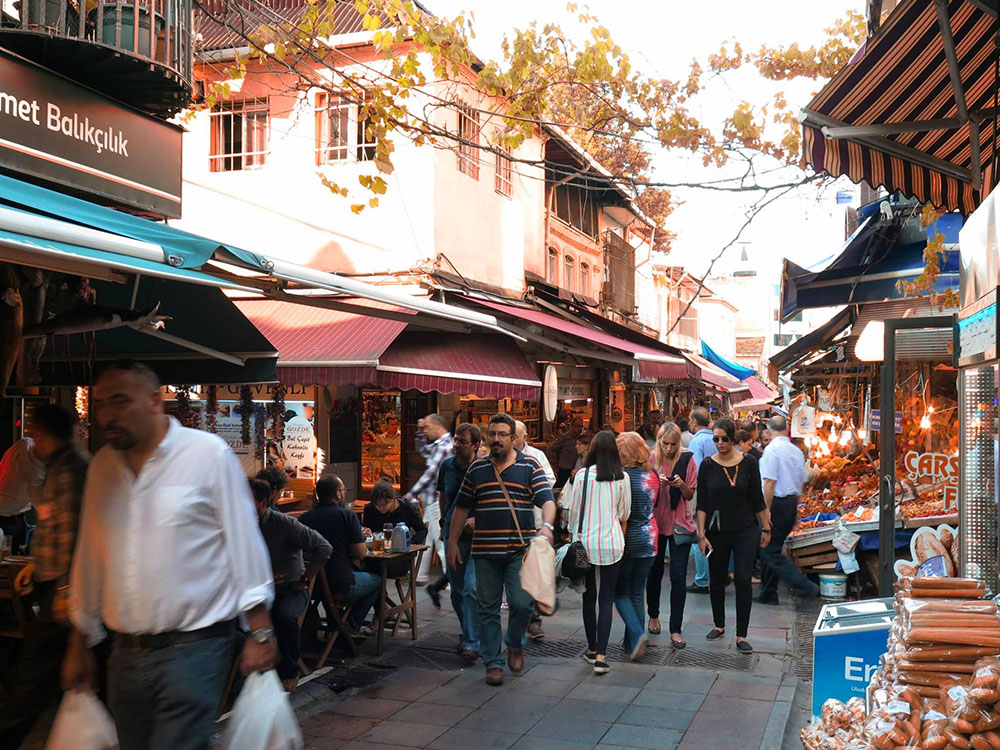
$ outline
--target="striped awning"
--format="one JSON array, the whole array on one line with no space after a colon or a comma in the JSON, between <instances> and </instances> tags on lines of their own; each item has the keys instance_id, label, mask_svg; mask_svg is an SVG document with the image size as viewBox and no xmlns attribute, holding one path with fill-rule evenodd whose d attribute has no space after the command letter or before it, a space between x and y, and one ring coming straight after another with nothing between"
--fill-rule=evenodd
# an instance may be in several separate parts
<instances>
[{"instance_id":1,"label":"striped awning","mask_svg":"<svg viewBox=\"0 0 1000 750\"><path fill-rule=\"evenodd\" d=\"M995 31L997 13L985 4L967 0L903 0L880 29L802 111L804 159L813 169L900 193L945 209L971 213L994 183L991 165L993 155Z\"/></svg>"}]
</instances>

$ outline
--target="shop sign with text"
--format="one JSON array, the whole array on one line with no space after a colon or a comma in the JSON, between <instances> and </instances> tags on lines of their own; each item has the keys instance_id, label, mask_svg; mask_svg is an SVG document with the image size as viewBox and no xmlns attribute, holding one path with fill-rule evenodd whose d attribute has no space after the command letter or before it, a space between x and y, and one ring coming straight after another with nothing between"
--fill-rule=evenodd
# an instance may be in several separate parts
<instances>
[{"instance_id":1,"label":"shop sign with text","mask_svg":"<svg viewBox=\"0 0 1000 750\"><path fill-rule=\"evenodd\" d=\"M181 128L148 116L50 71L0 51L0 168L56 183L111 200L120 204L146 210L172 218L180 217L181 195Z\"/></svg>"}]
</instances>

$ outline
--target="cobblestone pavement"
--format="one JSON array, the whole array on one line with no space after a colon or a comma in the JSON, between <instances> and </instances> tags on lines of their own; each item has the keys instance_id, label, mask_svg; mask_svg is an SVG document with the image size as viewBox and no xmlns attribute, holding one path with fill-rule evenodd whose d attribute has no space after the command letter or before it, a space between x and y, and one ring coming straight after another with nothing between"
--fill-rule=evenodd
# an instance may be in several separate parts
<instances>
[{"instance_id":1,"label":"cobblestone pavement","mask_svg":"<svg viewBox=\"0 0 1000 750\"><path fill-rule=\"evenodd\" d=\"M375 658L373 644L365 643L360 660L341 662L304 683L292 699L310 750L389 750L393 748L488 748L524 750L589 750L593 748L655 748L659 750L709 748L773 750L798 747L798 728L808 720L809 680L810 654L802 652L805 625L819 605L801 602L798 609L787 599L779 606L754 605L748 637L757 652L749 657L736 652L734 636L712 643L703 639L713 623L707 595L689 595L684 631L689 646L681 652L669 648L669 635L652 636L642 663L629 663L621 651L612 648L610 674L597 677L581 657L586 647L578 594L563 592L560 611L545 620L546 640L526 646L526 668L519 677L506 674L502 688L486 687L481 663L464 669L454 653L459 628L444 595L441 610L435 610L422 592L419 603L419 639L387 637L384 656ZM727 613L735 617L732 588L727 590ZM622 626L616 615L612 644L621 639Z\"/></svg>"}]
</instances>

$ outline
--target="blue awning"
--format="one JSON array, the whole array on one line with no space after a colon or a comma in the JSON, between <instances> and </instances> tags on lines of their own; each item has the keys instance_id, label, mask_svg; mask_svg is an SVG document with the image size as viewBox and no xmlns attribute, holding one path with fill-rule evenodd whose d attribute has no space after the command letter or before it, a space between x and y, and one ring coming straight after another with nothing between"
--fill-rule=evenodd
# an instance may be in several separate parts
<instances>
[{"instance_id":1,"label":"blue awning","mask_svg":"<svg viewBox=\"0 0 1000 750\"><path fill-rule=\"evenodd\" d=\"M720 356L713 350L702 340L701 342L702 356L710 362L734 377L740 381L744 381L756 374L755 370L751 369L730 361Z\"/></svg>"},{"instance_id":2,"label":"blue awning","mask_svg":"<svg viewBox=\"0 0 1000 750\"><path fill-rule=\"evenodd\" d=\"M0 174L0 202L19 209L134 239L161 245L165 254L164 262L180 268L196 268L202 266L218 252L228 253L243 264L253 268L263 268L266 264L258 255L162 224L98 205L42 187Z\"/></svg>"},{"instance_id":3,"label":"blue awning","mask_svg":"<svg viewBox=\"0 0 1000 750\"><path fill-rule=\"evenodd\" d=\"M899 299L906 295L897 287L900 281L913 281L923 273L925 266L924 253L927 243L922 239L901 244L897 240L899 234L888 220L871 220L865 222L849 239L840 255L824 270L817 272L807 270L786 259L783 266L781 286L781 320L786 322L802 310ZM957 290L959 285L959 254L957 250L945 250L939 274L932 290L939 293L952 289Z\"/></svg>"}]
</instances>

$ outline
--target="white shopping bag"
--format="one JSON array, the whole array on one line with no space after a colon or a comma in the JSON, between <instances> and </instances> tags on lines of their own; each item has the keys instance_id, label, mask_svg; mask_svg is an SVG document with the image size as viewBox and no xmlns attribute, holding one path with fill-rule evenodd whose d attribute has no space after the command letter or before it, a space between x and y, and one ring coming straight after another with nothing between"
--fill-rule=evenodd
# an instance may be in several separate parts
<instances>
[{"instance_id":1,"label":"white shopping bag","mask_svg":"<svg viewBox=\"0 0 1000 750\"><path fill-rule=\"evenodd\" d=\"M116 731L111 716L103 705L91 691L70 690L66 692L61 702L45 750L115 750L119 747Z\"/></svg>"},{"instance_id":2,"label":"white shopping bag","mask_svg":"<svg viewBox=\"0 0 1000 750\"><path fill-rule=\"evenodd\" d=\"M282 688L276 672L271 670L263 673L253 673L247 678L237 699L226 729L223 742L223 750L301 750L303 746L302 736L287 694Z\"/></svg>"},{"instance_id":3,"label":"white shopping bag","mask_svg":"<svg viewBox=\"0 0 1000 750\"><path fill-rule=\"evenodd\" d=\"M520 581L523 590L534 599L539 610L543 614L553 614L555 607L555 553L547 538L537 534L531 541L524 556L520 573Z\"/></svg>"}]
</instances>

